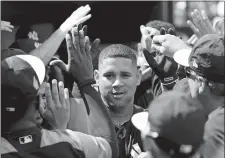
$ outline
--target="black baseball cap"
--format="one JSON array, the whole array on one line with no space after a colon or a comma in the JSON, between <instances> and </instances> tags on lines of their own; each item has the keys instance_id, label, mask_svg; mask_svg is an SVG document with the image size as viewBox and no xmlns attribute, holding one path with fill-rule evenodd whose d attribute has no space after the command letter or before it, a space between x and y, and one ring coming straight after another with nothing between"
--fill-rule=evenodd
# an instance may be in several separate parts
<instances>
[{"instance_id":1,"label":"black baseball cap","mask_svg":"<svg viewBox=\"0 0 225 158\"><path fill-rule=\"evenodd\" d=\"M34 101L38 93L41 84L43 83L45 75L45 66L43 62L38 58L34 56L30 55L16 55L7 58L1 61L1 102L2 100L1 107L2 117L6 123L13 123L20 120L24 115L28 107L29 101Z\"/></svg>"},{"instance_id":2,"label":"black baseball cap","mask_svg":"<svg viewBox=\"0 0 225 158\"><path fill-rule=\"evenodd\" d=\"M188 67L199 75L207 79L207 80L216 82L220 83L224 83L224 37L220 36L216 34L208 34L200 38L194 46L192 50L190 49L191 50L186 49L186 50L182 49L178 51L174 54L174 60L178 63L184 66Z\"/></svg>"}]
</instances>

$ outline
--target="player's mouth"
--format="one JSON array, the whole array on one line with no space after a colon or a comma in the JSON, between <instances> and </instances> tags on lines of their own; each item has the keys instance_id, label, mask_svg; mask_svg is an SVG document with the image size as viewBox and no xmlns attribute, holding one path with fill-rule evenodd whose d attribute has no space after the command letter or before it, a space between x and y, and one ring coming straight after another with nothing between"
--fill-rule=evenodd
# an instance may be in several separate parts
<instances>
[{"instance_id":1,"label":"player's mouth","mask_svg":"<svg viewBox=\"0 0 225 158\"><path fill-rule=\"evenodd\" d=\"M125 94L124 92L113 92L112 94L113 98L118 99L122 98Z\"/></svg>"}]
</instances>

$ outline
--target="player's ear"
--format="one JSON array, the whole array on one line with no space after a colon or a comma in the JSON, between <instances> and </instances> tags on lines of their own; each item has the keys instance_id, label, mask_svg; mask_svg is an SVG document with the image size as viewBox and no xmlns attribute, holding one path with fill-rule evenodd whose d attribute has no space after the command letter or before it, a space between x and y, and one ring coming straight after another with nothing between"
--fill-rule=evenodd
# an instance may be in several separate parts
<instances>
[{"instance_id":1,"label":"player's ear","mask_svg":"<svg viewBox=\"0 0 225 158\"><path fill-rule=\"evenodd\" d=\"M96 82L97 85L99 85L99 71L98 70L94 70L94 78Z\"/></svg>"},{"instance_id":2,"label":"player's ear","mask_svg":"<svg viewBox=\"0 0 225 158\"><path fill-rule=\"evenodd\" d=\"M206 89L206 83L204 79L205 78L199 77L197 78L199 82L199 94L205 93L204 92Z\"/></svg>"},{"instance_id":3,"label":"player's ear","mask_svg":"<svg viewBox=\"0 0 225 158\"><path fill-rule=\"evenodd\" d=\"M142 72L139 68L137 71L137 77L136 75L137 79L137 86L140 85L142 76Z\"/></svg>"}]
</instances>

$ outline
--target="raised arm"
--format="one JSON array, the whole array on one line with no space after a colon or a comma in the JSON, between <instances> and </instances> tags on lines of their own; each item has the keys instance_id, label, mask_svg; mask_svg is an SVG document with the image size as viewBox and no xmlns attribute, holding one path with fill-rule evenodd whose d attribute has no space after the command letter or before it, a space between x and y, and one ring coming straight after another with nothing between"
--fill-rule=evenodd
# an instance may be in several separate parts
<instances>
[{"instance_id":1,"label":"raised arm","mask_svg":"<svg viewBox=\"0 0 225 158\"><path fill-rule=\"evenodd\" d=\"M67 34L66 39L68 52L70 55L70 61L68 61L68 65L58 64L60 66L65 70L66 70L72 74L80 90L82 98L84 99L85 104L89 113L90 110L90 114L88 118L89 124L90 134L96 137L101 137L105 139L109 144L112 150L112 157L114 158L118 157L118 148L116 140L116 135L115 131L114 126L105 105L102 101L100 95L92 86L94 82L93 75L93 66L91 57L90 52L91 52L90 48L89 38L84 36L84 32L79 26L72 28L71 35ZM49 64L57 63L55 62Z\"/></svg>"},{"instance_id":2,"label":"raised arm","mask_svg":"<svg viewBox=\"0 0 225 158\"><path fill-rule=\"evenodd\" d=\"M86 21L92 17L90 16L92 15L88 14L91 9L88 4L87 6L82 6L72 13L63 23L45 42L40 46L38 48L31 51L30 54L40 58L45 63L43 64L47 65L53 56L56 52L68 31L72 29L73 26L77 25Z\"/></svg>"}]
</instances>

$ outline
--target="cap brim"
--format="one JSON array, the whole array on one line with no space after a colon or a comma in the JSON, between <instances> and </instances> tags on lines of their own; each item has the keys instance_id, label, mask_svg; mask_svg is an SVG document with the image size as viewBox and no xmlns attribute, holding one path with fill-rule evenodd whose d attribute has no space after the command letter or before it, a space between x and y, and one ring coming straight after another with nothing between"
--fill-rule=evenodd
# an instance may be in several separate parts
<instances>
[{"instance_id":1,"label":"cap brim","mask_svg":"<svg viewBox=\"0 0 225 158\"><path fill-rule=\"evenodd\" d=\"M189 57L191 53L191 49L182 49L178 51L174 54L173 59L174 57L174 59L177 63L186 67L189 67Z\"/></svg>"},{"instance_id":2,"label":"cap brim","mask_svg":"<svg viewBox=\"0 0 225 158\"><path fill-rule=\"evenodd\" d=\"M142 112L138 113L132 116L131 120L133 125L139 130L141 131L145 131L144 130L146 127L148 123L148 112Z\"/></svg>"}]
</instances>

